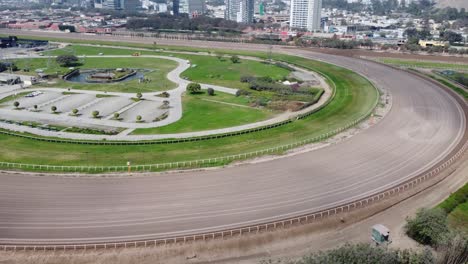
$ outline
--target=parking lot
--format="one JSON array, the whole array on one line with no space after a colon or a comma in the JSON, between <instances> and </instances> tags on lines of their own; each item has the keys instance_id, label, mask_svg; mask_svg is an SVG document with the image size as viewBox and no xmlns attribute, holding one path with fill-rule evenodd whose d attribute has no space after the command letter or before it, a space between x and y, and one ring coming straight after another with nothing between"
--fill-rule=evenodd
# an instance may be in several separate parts
<instances>
[{"instance_id":1,"label":"parking lot","mask_svg":"<svg viewBox=\"0 0 468 264\"><path fill-rule=\"evenodd\" d=\"M128 97L114 95L110 96L101 96L91 93L74 93L43 90L31 91L19 97L4 103L0 105L0 109L11 110L15 116L21 115L32 121L50 119L51 124L56 120L70 120L70 123L76 124L82 122L98 125L100 119L104 125L110 121L115 122L112 118L115 112L120 114L119 123L137 123L137 115L142 117L142 122L151 123L156 118L169 110L161 108L162 102L154 100L147 100L135 101ZM92 114L95 110L100 113L98 119L94 118ZM76 116L72 113L75 108L79 111ZM18 102L19 106L15 107L13 102ZM56 107L56 112L52 111L52 107ZM78 121L76 117L79 117Z\"/></svg>"}]
</instances>

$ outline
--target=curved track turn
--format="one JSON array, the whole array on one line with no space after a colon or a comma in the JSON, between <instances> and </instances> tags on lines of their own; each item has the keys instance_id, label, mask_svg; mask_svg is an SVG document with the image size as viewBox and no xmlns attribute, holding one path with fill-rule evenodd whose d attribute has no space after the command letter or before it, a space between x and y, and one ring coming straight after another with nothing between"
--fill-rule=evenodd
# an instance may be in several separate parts
<instances>
[{"instance_id":1,"label":"curved track turn","mask_svg":"<svg viewBox=\"0 0 468 264\"><path fill-rule=\"evenodd\" d=\"M261 163L207 171L161 174L150 177L140 176L110 178L38 176L1 173L0 182L0 244L43 243L51 244L104 242L156 238L213 231L281 219L319 210L359 199L396 185L425 171L444 159L463 139L465 132L465 114L454 98L433 83L418 78L411 74L372 62L342 57L305 52L296 50L294 54L322 60L346 67L362 74L375 82L377 86L388 90L393 95L393 108L380 123L342 143L311 152Z\"/></svg>"}]
</instances>

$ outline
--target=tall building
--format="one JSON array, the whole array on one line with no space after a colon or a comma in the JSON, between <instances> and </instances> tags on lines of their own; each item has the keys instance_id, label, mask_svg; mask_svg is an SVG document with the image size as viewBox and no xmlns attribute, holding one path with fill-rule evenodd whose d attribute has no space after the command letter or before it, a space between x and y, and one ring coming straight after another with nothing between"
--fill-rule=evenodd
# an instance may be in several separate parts
<instances>
[{"instance_id":1,"label":"tall building","mask_svg":"<svg viewBox=\"0 0 468 264\"><path fill-rule=\"evenodd\" d=\"M320 25L322 0L291 0L290 21L290 28L293 29L297 28L301 29L305 29L309 31L315 31L320 30Z\"/></svg>"},{"instance_id":2,"label":"tall building","mask_svg":"<svg viewBox=\"0 0 468 264\"><path fill-rule=\"evenodd\" d=\"M251 23L253 22L254 14L254 0L226 0L226 2L225 19L230 20L232 20L241 23Z\"/></svg>"},{"instance_id":3,"label":"tall building","mask_svg":"<svg viewBox=\"0 0 468 264\"><path fill-rule=\"evenodd\" d=\"M173 0L173 3L172 8L173 14L174 16L178 16L179 14L179 7L180 3L179 0Z\"/></svg>"},{"instance_id":4,"label":"tall building","mask_svg":"<svg viewBox=\"0 0 468 264\"><path fill-rule=\"evenodd\" d=\"M204 0L180 0L179 5L179 13L186 13L190 15L191 16L195 16L203 14L206 12L206 5Z\"/></svg>"}]
</instances>

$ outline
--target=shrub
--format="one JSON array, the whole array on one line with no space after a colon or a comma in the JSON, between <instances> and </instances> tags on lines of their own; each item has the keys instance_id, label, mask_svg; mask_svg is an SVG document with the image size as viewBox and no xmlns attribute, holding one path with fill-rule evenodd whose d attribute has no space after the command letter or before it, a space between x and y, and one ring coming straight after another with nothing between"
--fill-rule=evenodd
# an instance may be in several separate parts
<instances>
[{"instance_id":1,"label":"shrub","mask_svg":"<svg viewBox=\"0 0 468 264\"><path fill-rule=\"evenodd\" d=\"M236 92L235 96L237 97L239 96L246 95L250 95L250 92L246 90L240 89L239 88Z\"/></svg>"},{"instance_id":2,"label":"shrub","mask_svg":"<svg viewBox=\"0 0 468 264\"><path fill-rule=\"evenodd\" d=\"M57 111L57 107L56 106L52 106L51 109L51 111L55 113Z\"/></svg>"},{"instance_id":3,"label":"shrub","mask_svg":"<svg viewBox=\"0 0 468 264\"><path fill-rule=\"evenodd\" d=\"M75 108L75 109L72 110L72 113L75 115L77 115L79 111L79 110Z\"/></svg>"},{"instance_id":4,"label":"shrub","mask_svg":"<svg viewBox=\"0 0 468 264\"><path fill-rule=\"evenodd\" d=\"M38 109L38 105L35 105L33 106L36 111Z\"/></svg>"},{"instance_id":5,"label":"shrub","mask_svg":"<svg viewBox=\"0 0 468 264\"><path fill-rule=\"evenodd\" d=\"M468 263L468 239L460 235L455 235L449 239L442 245L437 248L438 254L438 263L457 264L464 264Z\"/></svg>"},{"instance_id":6,"label":"shrub","mask_svg":"<svg viewBox=\"0 0 468 264\"><path fill-rule=\"evenodd\" d=\"M120 118L120 114L116 112L116 113L113 114L114 119L119 119Z\"/></svg>"},{"instance_id":7,"label":"shrub","mask_svg":"<svg viewBox=\"0 0 468 264\"><path fill-rule=\"evenodd\" d=\"M348 263L371 264L377 263L382 264L407 264L411 263L416 264L430 264L435 263L431 251L426 249L421 253L408 250L399 250L380 247L374 247L368 244L346 244L338 248L323 252L315 253L304 257L300 260L296 262L287 262L285 263L306 264L335 264Z\"/></svg>"},{"instance_id":8,"label":"shrub","mask_svg":"<svg viewBox=\"0 0 468 264\"><path fill-rule=\"evenodd\" d=\"M230 59L232 63L239 63L240 62L240 58L236 55L232 55Z\"/></svg>"},{"instance_id":9,"label":"shrub","mask_svg":"<svg viewBox=\"0 0 468 264\"><path fill-rule=\"evenodd\" d=\"M141 99L143 95L141 94L143 93L138 92L136 95L137 98L140 99Z\"/></svg>"},{"instance_id":10,"label":"shrub","mask_svg":"<svg viewBox=\"0 0 468 264\"><path fill-rule=\"evenodd\" d=\"M141 115L137 115L139 116L136 116L136 119L139 123L142 119L142 116Z\"/></svg>"},{"instance_id":11,"label":"shrub","mask_svg":"<svg viewBox=\"0 0 468 264\"><path fill-rule=\"evenodd\" d=\"M92 112L92 115L94 118L98 118L99 116L99 111L96 110Z\"/></svg>"},{"instance_id":12,"label":"shrub","mask_svg":"<svg viewBox=\"0 0 468 264\"><path fill-rule=\"evenodd\" d=\"M13 105L14 105L15 108L18 108L20 104L18 101L15 101Z\"/></svg>"},{"instance_id":13,"label":"shrub","mask_svg":"<svg viewBox=\"0 0 468 264\"><path fill-rule=\"evenodd\" d=\"M214 89L210 87L210 88L207 89L207 94L210 96L214 96L215 94Z\"/></svg>"},{"instance_id":14,"label":"shrub","mask_svg":"<svg viewBox=\"0 0 468 264\"><path fill-rule=\"evenodd\" d=\"M444 236L449 232L447 224L446 215L444 211L440 208L432 209L425 209L423 208L418 211L414 219L407 219L407 224L406 222L405 228L407 235L422 244L429 245L436 245L440 242L444 240Z\"/></svg>"},{"instance_id":15,"label":"shrub","mask_svg":"<svg viewBox=\"0 0 468 264\"><path fill-rule=\"evenodd\" d=\"M197 83L189 83L186 88L186 90L190 92L191 94L195 94L201 91L201 85Z\"/></svg>"},{"instance_id":16,"label":"shrub","mask_svg":"<svg viewBox=\"0 0 468 264\"><path fill-rule=\"evenodd\" d=\"M77 65L78 61L78 59L76 56L72 55L59 55L58 57L57 55L56 61L60 66L64 67L68 67Z\"/></svg>"},{"instance_id":17,"label":"shrub","mask_svg":"<svg viewBox=\"0 0 468 264\"><path fill-rule=\"evenodd\" d=\"M275 63L276 66L290 71L294 71L295 69L284 63L278 62Z\"/></svg>"},{"instance_id":18,"label":"shrub","mask_svg":"<svg viewBox=\"0 0 468 264\"><path fill-rule=\"evenodd\" d=\"M250 82L255 80L255 77L246 75L240 77L240 81L244 83L250 83Z\"/></svg>"},{"instance_id":19,"label":"shrub","mask_svg":"<svg viewBox=\"0 0 468 264\"><path fill-rule=\"evenodd\" d=\"M267 76L263 76L265 77L260 77L256 78L256 81L269 83L273 83L274 81L271 77Z\"/></svg>"}]
</instances>

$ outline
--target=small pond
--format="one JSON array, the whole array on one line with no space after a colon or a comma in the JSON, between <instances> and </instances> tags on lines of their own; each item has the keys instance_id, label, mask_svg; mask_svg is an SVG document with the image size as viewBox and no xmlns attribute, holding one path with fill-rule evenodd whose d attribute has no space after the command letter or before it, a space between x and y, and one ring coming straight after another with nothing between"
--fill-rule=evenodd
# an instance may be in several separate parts
<instances>
[{"instance_id":1,"label":"small pond","mask_svg":"<svg viewBox=\"0 0 468 264\"><path fill-rule=\"evenodd\" d=\"M149 70L141 69L133 69L134 73L130 74L118 79L108 79L104 78L100 79L92 78L93 75L105 74L114 70L108 69L95 69L91 70L80 70L76 73L69 76L64 80L79 83L111 83L122 82L137 79L145 79L145 73L149 73Z\"/></svg>"}]
</instances>

